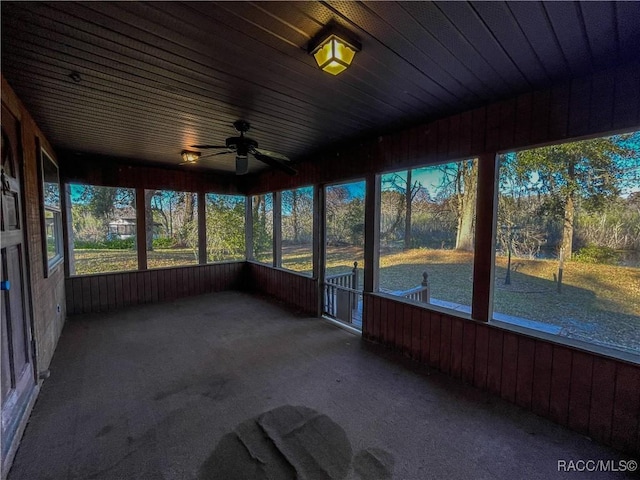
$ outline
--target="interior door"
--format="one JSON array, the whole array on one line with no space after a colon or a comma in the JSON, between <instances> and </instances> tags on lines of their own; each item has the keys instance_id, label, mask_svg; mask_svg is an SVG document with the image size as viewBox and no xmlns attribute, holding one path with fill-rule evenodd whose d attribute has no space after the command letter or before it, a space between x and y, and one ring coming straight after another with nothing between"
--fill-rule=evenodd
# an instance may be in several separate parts
<instances>
[{"instance_id":1,"label":"interior door","mask_svg":"<svg viewBox=\"0 0 640 480\"><path fill-rule=\"evenodd\" d=\"M26 266L22 209L18 157L20 151L18 123L16 118L2 105L2 163L1 180L2 184L1 207L1 235L0 239L1 257L0 269L1 273L2 350L1 383L1 415L2 457L3 463L12 443L17 429L35 384L31 344L31 324L28 311L28 290L26 286Z\"/></svg>"}]
</instances>

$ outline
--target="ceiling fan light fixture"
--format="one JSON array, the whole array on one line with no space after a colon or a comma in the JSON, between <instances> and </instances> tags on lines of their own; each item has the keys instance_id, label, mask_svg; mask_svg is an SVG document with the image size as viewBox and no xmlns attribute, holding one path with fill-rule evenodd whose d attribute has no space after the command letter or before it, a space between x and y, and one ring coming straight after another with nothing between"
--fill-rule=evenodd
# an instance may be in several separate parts
<instances>
[{"instance_id":1,"label":"ceiling fan light fixture","mask_svg":"<svg viewBox=\"0 0 640 480\"><path fill-rule=\"evenodd\" d=\"M361 50L361 43L356 39L346 30L336 24L329 24L323 29L309 42L308 49L309 53L313 56L320 69L332 75L337 75L347 69L351 64L356 53Z\"/></svg>"},{"instance_id":2,"label":"ceiling fan light fixture","mask_svg":"<svg viewBox=\"0 0 640 480\"><path fill-rule=\"evenodd\" d=\"M201 152L192 151L186 150L181 151L181 155L183 162L188 163L194 163L198 160L201 155Z\"/></svg>"},{"instance_id":3,"label":"ceiling fan light fixture","mask_svg":"<svg viewBox=\"0 0 640 480\"><path fill-rule=\"evenodd\" d=\"M249 164L248 157L249 156L242 156L238 155L237 157L236 155L236 175L243 175L248 173Z\"/></svg>"}]
</instances>

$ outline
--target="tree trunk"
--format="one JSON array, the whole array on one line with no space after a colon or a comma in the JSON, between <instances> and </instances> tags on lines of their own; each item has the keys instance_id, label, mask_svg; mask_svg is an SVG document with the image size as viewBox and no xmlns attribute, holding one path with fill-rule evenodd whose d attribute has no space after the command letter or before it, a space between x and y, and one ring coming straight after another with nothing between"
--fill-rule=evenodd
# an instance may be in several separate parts
<instances>
[{"instance_id":1,"label":"tree trunk","mask_svg":"<svg viewBox=\"0 0 640 480\"><path fill-rule=\"evenodd\" d=\"M405 215L404 238L404 249L405 251L411 248L411 228L412 206L412 171L408 169L407 174L405 196Z\"/></svg>"},{"instance_id":2,"label":"tree trunk","mask_svg":"<svg viewBox=\"0 0 640 480\"><path fill-rule=\"evenodd\" d=\"M575 195L574 190L576 178L575 177L575 165L576 161L572 159L569 162L567 171L568 185L568 192L565 197L565 201L563 221L562 237L559 255L559 261L557 285L557 291L561 292L563 269L564 271L564 262L571 259L574 227L575 207L574 199Z\"/></svg>"},{"instance_id":3,"label":"tree trunk","mask_svg":"<svg viewBox=\"0 0 640 480\"><path fill-rule=\"evenodd\" d=\"M458 211L458 225L456 239L456 250L473 251L474 247L474 230L475 210L477 187L477 160L473 160L469 166L466 162L462 164L462 180L459 184L462 190L458 196L459 200Z\"/></svg>"},{"instance_id":4,"label":"tree trunk","mask_svg":"<svg viewBox=\"0 0 640 480\"><path fill-rule=\"evenodd\" d=\"M146 251L153 251L153 233L154 227L153 214L152 210L151 203L152 198L155 193L155 190L145 190L145 209L146 231Z\"/></svg>"},{"instance_id":5,"label":"tree trunk","mask_svg":"<svg viewBox=\"0 0 640 480\"><path fill-rule=\"evenodd\" d=\"M194 219L194 198L195 194L191 193L185 193L185 215L183 224L191 223Z\"/></svg>"}]
</instances>

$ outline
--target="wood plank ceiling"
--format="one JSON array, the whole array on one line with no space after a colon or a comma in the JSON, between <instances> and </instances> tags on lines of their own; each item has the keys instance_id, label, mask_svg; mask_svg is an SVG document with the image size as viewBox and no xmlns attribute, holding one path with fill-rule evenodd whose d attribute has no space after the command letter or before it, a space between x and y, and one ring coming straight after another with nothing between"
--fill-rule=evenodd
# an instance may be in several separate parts
<instances>
[{"instance_id":1,"label":"wood plank ceiling","mask_svg":"<svg viewBox=\"0 0 640 480\"><path fill-rule=\"evenodd\" d=\"M457 112L635 59L640 51L640 2L148 2L2 2L2 71L57 150L126 158L147 163L178 164L180 151L194 143L224 143L225 138L235 133L231 123L241 117L253 123L250 135L266 149L284 153L297 162L330 145L367 135L375 135ZM351 68L335 78L320 71L305 49L310 38L332 19L358 35L363 47ZM214 170L233 171L233 155L223 155L206 164ZM79 72L82 81L71 80L70 72ZM252 172L264 166L255 161Z\"/></svg>"}]
</instances>

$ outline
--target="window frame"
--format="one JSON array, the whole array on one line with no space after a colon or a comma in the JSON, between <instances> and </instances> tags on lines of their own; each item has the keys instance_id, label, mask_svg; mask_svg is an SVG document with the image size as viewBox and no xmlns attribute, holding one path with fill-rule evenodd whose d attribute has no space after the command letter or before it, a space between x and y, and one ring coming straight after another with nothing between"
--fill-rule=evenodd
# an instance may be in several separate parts
<instances>
[{"instance_id":1,"label":"window frame","mask_svg":"<svg viewBox=\"0 0 640 480\"><path fill-rule=\"evenodd\" d=\"M247 216L246 214L247 206L250 196L239 194L231 194L212 192L205 192L203 196L204 210L204 224L205 232L207 231L208 223L208 219L207 210L209 206L208 199L210 195L240 199L242 199L243 209L242 217L243 219L243 237L244 247L242 250L242 257L239 259L213 260L209 261L208 244L208 234L205 243L205 250L206 254L205 263L210 265L235 262L243 262L247 261Z\"/></svg>"},{"instance_id":2,"label":"window frame","mask_svg":"<svg viewBox=\"0 0 640 480\"><path fill-rule=\"evenodd\" d=\"M374 247L377 253L373 268L375 269L373 293L392 300L416 306L444 314L453 314L464 319L472 320L472 315L475 285L472 281L471 288L471 301L469 305L464 305L469 311L455 309L430 303L425 303L419 300L399 296L386 292L380 290L380 231L377 231L375 237L375 243ZM385 169L375 174L375 180L379 197L375 201L375 209L376 223L378 230L380 229L381 219L382 185L384 175L408 173L408 171L412 171L444 165L464 162L470 160L474 160L478 163L477 167L480 168L480 155L471 155L453 159L445 159L434 162L421 163L409 166L402 169ZM474 224L473 238L474 244L472 267L472 273L475 268L476 257L478 253L475 246L476 240L476 231L477 225ZM477 216L479 198L478 193L478 183L479 171L478 169L476 181L476 189L474 209L474 217Z\"/></svg>"},{"instance_id":3,"label":"window frame","mask_svg":"<svg viewBox=\"0 0 640 480\"><path fill-rule=\"evenodd\" d=\"M274 225L274 244L279 250L277 257L277 263L276 267L292 273L301 275L306 277L313 278L314 274L316 261L315 258L313 244L313 236L315 235L314 226L314 216L316 215L315 206L316 206L315 191L314 185L303 185L296 187L287 189L277 192L280 197L279 208L280 206L280 214L277 218L279 219L278 225ZM312 210L311 214L312 240L310 244L311 266L311 271L308 273L288 268L282 264L283 256L283 248L282 221L283 217L282 212L283 204L282 199L283 193L298 191L301 190L311 190L311 202ZM278 242L275 241L276 235L279 240Z\"/></svg>"},{"instance_id":4,"label":"window frame","mask_svg":"<svg viewBox=\"0 0 640 480\"><path fill-rule=\"evenodd\" d=\"M150 266L149 256L146 247L148 239L147 235L150 229L148 227L149 218L146 217L146 207L142 213L145 218L144 222L145 226L145 231L144 242L137 242L137 249L144 248L146 252L146 270L156 270L168 268L185 268L197 266L201 264L200 251L200 222L199 217L200 213L198 203L200 200L197 192L189 190L180 190L172 188L143 188L145 199L147 192L152 191L154 192L150 199L153 203L153 198L164 193L183 194L194 195L195 206L193 210L195 218L196 237L195 262L174 265ZM152 242L155 235L155 225L151 227L152 235ZM153 224L153 210L151 210L151 221ZM140 211L136 213L140 216ZM139 266L137 270L141 270Z\"/></svg>"},{"instance_id":5,"label":"window frame","mask_svg":"<svg viewBox=\"0 0 640 480\"><path fill-rule=\"evenodd\" d=\"M502 166L501 157L505 155L515 153L560 145L640 132L639 126L634 128L620 129L607 132L580 136L569 137L543 144L529 144L521 147L497 150L493 151L495 166L492 229L490 281L490 293L487 323L502 330L545 340L553 344L575 348L599 355L640 365L640 356L638 352L622 348L612 344L599 343L584 339L571 337L545 331L529 325L522 325L494 317L496 312L495 305L495 279L496 269L498 218L500 190L500 170ZM524 319L537 322L537 319Z\"/></svg>"},{"instance_id":6,"label":"window frame","mask_svg":"<svg viewBox=\"0 0 640 480\"><path fill-rule=\"evenodd\" d=\"M275 213L277 200L275 196L279 196L279 192L273 191L268 191L266 192L247 196L246 207L250 212L250 216L251 222L250 226L251 232L251 244L246 246L251 254L246 256L247 260L262 265L277 267L276 244L276 217ZM256 221L256 219L253 214L253 199L256 197L262 196L266 197L271 194L271 261L261 261L256 258L255 245L255 240L256 238L254 225ZM245 229L247 229L248 223L245 219Z\"/></svg>"},{"instance_id":7,"label":"window frame","mask_svg":"<svg viewBox=\"0 0 640 480\"><path fill-rule=\"evenodd\" d=\"M48 278L58 266L62 264L64 260L64 250L62 224L62 209L61 205L62 197L62 191L59 172L59 167L51 155L42 147L38 145L39 159L38 165L39 175L39 200L41 223L41 240L44 278ZM57 207L46 204L45 195L45 184L54 182L47 182L45 177L46 173L45 164L46 160L54 167L58 192L58 205ZM48 239L47 216L48 211L53 217L53 227L55 254L53 257L49 258L48 248L49 244Z\"/></svg>"}]
</instances>

